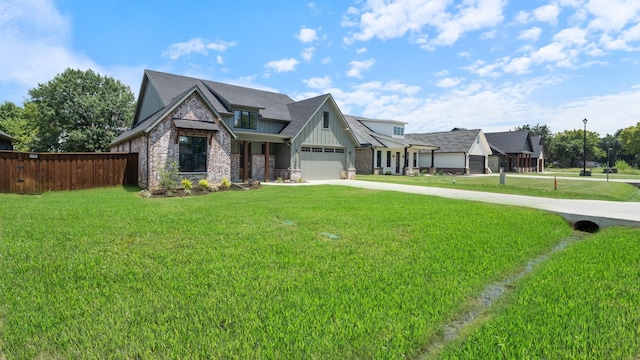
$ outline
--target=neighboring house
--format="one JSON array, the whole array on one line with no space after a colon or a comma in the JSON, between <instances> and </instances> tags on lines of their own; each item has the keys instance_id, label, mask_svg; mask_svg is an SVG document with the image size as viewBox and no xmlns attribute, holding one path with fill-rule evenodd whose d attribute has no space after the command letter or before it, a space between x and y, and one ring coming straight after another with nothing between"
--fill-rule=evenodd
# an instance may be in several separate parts
<instances>
[{"instance_id":1,"label":"neighboring house","mask_svg":"<svg viewBox=\"0 0 640 360\"><path fill-rule=\"evenodd\" d=\"M0 130L0 150L9 150L9 151L13 150L13 143L17 140L6 133Z\"/></svg>"},{"instance_id":2,"label":"neighboring house","mask_svg":"<svg viewBox=\"0 0 640 360\"><path fill-rule=\"evenodd\" d=\"M492 149L492 154L489 158L489 167L494 173L502 170L506 172L532 172L531 163L534 152L533 142L528 131L510 131L506 132L486 133L485 135Z\"/></svg>"},{"instance_id":3,"label":"neighboring house","mask_svg":"<svg viewBox=\"0 0 640 360\"><path fill-rule=\"evenodd\" d=\"M455 128L447 132L440 132L416 134L407 134L407 138L414 140L421 141L438 146L438 148L433 154L433 156L421 156L419 164L420 168L425 168L434 167L436 171L446 172L456 174L482 174L486 173L488 166L488 157L492 152L483 131L479 129L467 129Z\"/></svg>"},{"instance_id":4,"label":"neighboring house","mask_svg":"<svg viewBox=\"0 0 640 360\"><path fill-rule=\"evenodd\" d=\"M331 95L327 94L298 102L282 94L154 71L145 70L132 126L109 145L112 152L139 152L139 185L145 188L159 188L160 172L166 168L168 159L179 163L180 176L196 181L204 179L212 183L220 182L224 177L233 181L289 179L334 179L355 177L355 147L359 144Z\"/></svg>"},{"instance_id":5,"label":"neighboring house","mask_svg":"<svg viewBox=\"0 0 640 360\"><path fill-rule=\"evenodd\" d=\"M394 120L384 120L345 115L346 120L359 142L359 146L355 152L356 171L360 174L410 174L418 172L420 169L418 165L421 152L430 152L438 148L421 141L405 138L404 132L405 122Z\"/></svg>"},{"instance_id":6,"label":"neighboring house","mask_svg":"<svg viewBox=\"0 0 640 360\"><path fill-rule=\"evenodd\" d=\"M533 149L533 153L531 159L531 165L532 171L539 172L544 172L545 166L544 140L541 136L537 135L535 136L531 136L532 143Z\"/></svg>"}]
</instances>

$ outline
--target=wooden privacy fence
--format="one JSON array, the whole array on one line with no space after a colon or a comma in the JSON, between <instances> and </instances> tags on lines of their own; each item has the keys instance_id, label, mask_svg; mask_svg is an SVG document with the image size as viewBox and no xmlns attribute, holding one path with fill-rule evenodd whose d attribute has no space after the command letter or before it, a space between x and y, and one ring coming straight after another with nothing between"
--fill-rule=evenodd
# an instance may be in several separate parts
<instances>
[{"instance_id":1,"label":"wooden privacy fence","mask_svg":"<svg viewBox=\"0 0 640 360\"><path fill-rule=\"evenodd\" d=\"M48 191L88 189L99 187L127 185L137 185L138 175L138 153L26 153L7 151L0 151L0 193L39 194Z\"/></svg>"}]
</instances>

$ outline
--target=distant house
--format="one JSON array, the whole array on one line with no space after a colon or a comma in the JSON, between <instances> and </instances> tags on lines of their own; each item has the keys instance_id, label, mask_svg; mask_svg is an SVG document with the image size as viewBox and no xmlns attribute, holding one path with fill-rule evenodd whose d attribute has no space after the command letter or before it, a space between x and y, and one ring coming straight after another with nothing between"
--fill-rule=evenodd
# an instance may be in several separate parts
<instances>
[{"instance_id":1,"label":"distant house","mask_svg":"<svg viewBox=\"0 0 640 360\"><path fill-rule=\"evenodd\" d=\"M145 70L136 109L131 129L118 136L109 146L112 152L139 152L139 185L145 188L155 188L159 186L160 173L171 159L179 164L180 175L193 181L205 179L211 183L221 182L224 177L233 181L289 179L334 179L355 177L355 151L358 141L331 95L326 94L298 102L283 94L160 72Z\"/></svg>"},{"instance_id":2,"label":"distant house","mask_svg":"<svg viewBox=\"0 0 640 360\"><path fill-rule=\"evenodd\" d=\"M13 150L13 143L17 140L6 133L0 130L0 150L9 150L9 151Z\"/></svg>"},{"instance_id":3,"label":"distant house","mask_svg":"<svg viewBox=\"0 0 640 360\"><path fill-rule=\"evenodd\" d=\"M532 171L540 172L544 172L545 166L545 157L544 144L544 140L541 136L537 135L535 136L531 136L532 143L533 147L533 153L531 159L531 165Z\"/></svg>"},{"instance_id":4,"label":"distant house","mask_svg":"<svg viewBox=\"0 0 640 360\"><path fill-rule=\"evenodd\" d=\"M418 140L406 138L404 133L405 121L373 119L349 115L345 115L346 120L358 140L359 145L356 149L356 170L358 174L411 174L419 171L419 157L424 156L430 157L430 155L424 155L420 153L429 153L438 147Z\"/></svg>"},{"instance_id":5,"label":"distant house","mask_svg":"<svg viewBox=\"0 0 640 360\"><path fill-rule=\"evenodd\" d=\"M484 133L479 129L467 129L455 128L447 132L421 133L407 134L407 138L414 141L420 141L434 145L439 148L433 152L432 156L420 156L419 167L424 168L435 167L436 170L456 174L482 174L486 173L488 156L492 153Z\"/></svg>"},{"instance_id":6,"label":"distant house","mask_svg":"<svg viewBox=\"0 0 640 360\"><path fill-rule=\"evenodd\" d=\"M531 164L534 153L534 148L532 139L528 131L509 131L505 132L486 133L485 135L491 147L492 154L489 158L489 167L494 172L502 170L506 172L532 172Z\"/></svg>"}]
</instances>

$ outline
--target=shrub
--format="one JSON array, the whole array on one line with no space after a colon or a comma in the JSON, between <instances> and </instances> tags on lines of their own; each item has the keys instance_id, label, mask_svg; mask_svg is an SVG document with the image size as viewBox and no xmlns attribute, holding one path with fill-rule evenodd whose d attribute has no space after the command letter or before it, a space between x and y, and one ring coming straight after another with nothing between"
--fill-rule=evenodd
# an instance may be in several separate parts
<instances>
[{"instance_id":1,"label":"shrub","mask_svg":"<svg viewBox=\"0 0 640 360\"><path fill-rule=\"evenodd\" d=\"M160 179L159 183L160 189L164 191L168 196L172 195L174 190L176 189L180 180L179 173L179 167L177 162L173 160L167 160L164 169L160 170L159 175Z\"/></svg>"},{"instance_id":2,"label":"shrub","mask_svg":"<svg viewBox=\"0 0 640 360\"><path fill-rule=\"evenodd\" d=\"M307 181L302 178L298 178L297 181L297 183L304 183Z\"/></svg>"},{"instance_id":3,"label":"shrub","mask_svg":"<svg viewBox=\"0 0 640 360\"><path fill-rule=\"evenodd\" d=\"M424 175L428 174L428 170L424 169L420 171L420 174Z\"/></svg>"},{"instance_id":4,"label":"shrub","mask_svg":"<svg viewBox=\"0 0 640 360\"><path fill-rule=\"evenodd\" d=\"M230 188L231 184L229 180L227 178L223 178L220 187L222 189L226 189Z\"/></svg>"},{"instance_id":5,"label":"shrub","mask_svg":"<svg viewBox=\"0 0 640 360\"><path fill-rule=\"evenodd\" d=\"M187 190L191 190L192 188L192 182L188 179L185 178L181 180L181 184L183 188L183 189Z\"/></svg>"},{"instance_id":6,"label":"shrub","mask_svg":"<svg viewBox=\"0 0 640 360\"><path fill-rule=\"evenodd\" d=\"M283 183L284 181L281 177L277 177L275 182L278 183Z\"/></svg>"},{"instance_id":7,"label":"shrub","mask_svg":"<svg viewBox=\"0 0 640 360\"><path fill-rule=\"evenodd\" d=\"M617 160L614 167L621 171L627 170L631 167L630 166L626 161L622 160Z\"/></svg>"},{"instance_id":8,"label":"shrub","mask_svg":"<svg viewBox=\"0 0 640 360\"><path fill-rule=\"evenodd\" d=\"M387 175L391 175L391 170L386 170L384 174Z\"/></svg>"},{"instance_id":9,"label":"shrub","mask_svg":"<svg viewBox=\"0 0 640 360\"><path fill-rule=\"evenodd\" d=\"M210 190L210 187L208 181L205 179L200 179L198 183L199 187L203 189Z\"/></svg>"}]
</instances>

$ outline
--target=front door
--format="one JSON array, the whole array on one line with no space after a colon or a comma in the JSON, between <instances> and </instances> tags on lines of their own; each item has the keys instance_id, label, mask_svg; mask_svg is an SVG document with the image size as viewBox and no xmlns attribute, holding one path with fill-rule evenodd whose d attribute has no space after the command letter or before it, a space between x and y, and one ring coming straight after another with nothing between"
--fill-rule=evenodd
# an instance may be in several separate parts
<instances>
[{"instance_id":1,"label":"front door","mask_svg":"<svg viewBox=\"0 0 640 360\"><path fill-rule=\"evenodd\" d=\"M395 172L396 174L400 174L400 152L396 152L396 168Z\"/></svg>"}]
</instances>

